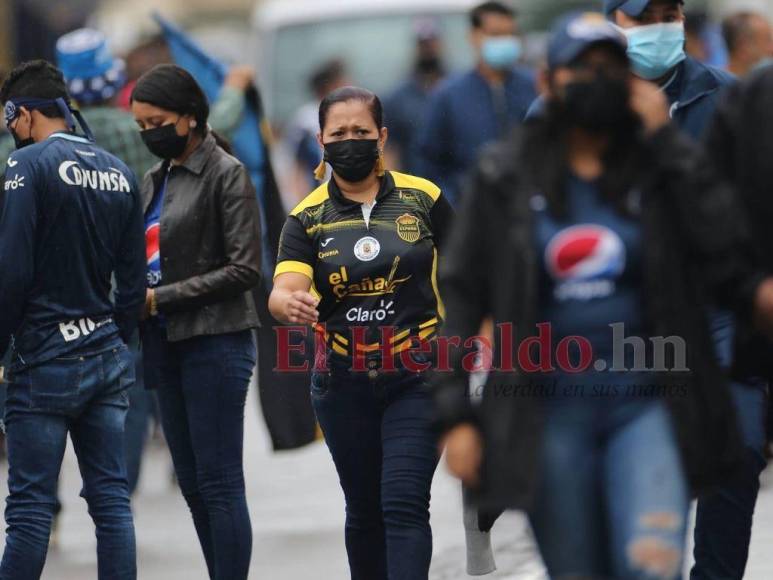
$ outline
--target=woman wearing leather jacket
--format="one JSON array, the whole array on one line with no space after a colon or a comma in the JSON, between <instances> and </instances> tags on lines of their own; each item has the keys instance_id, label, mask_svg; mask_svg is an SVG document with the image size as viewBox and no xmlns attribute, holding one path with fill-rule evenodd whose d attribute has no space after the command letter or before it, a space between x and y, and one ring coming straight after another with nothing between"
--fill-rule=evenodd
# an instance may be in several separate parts
<instances>
[{"instance_id":1,"label":"woman wearing leather jacket","mask_svg":"<svg viewBox=\"0 0 773 580\"><path fill-rule=\"evenodd\" d=\"M242 452L245 401L257 355L252 330L259 325L251 290L258 283L260 268L260 217L254 189L243 165L227 153L207 124L209 109L205 95L190 74L175 65L160 65L139 79L132 96L132 110L146 146L163 161L148 172L143 183L148 269L146 318L142 331L146 386L157 389L161 418L180 488L191 511L211 579L246 580L251 556L252 534L245 493Z\"/></svg>"}]
</instances>

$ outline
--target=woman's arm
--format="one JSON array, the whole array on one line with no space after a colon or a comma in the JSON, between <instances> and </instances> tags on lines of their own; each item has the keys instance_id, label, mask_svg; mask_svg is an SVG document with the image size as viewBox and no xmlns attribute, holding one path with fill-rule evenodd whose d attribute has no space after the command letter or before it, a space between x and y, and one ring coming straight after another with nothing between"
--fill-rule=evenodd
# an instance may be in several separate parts
<instances>
[{"instance_id":1,"label":"woman's arm","mask_svg":"<svg viewBox=\"0 0 773 580\"><path fill-rule=\"evenodd\" d=\"M501 236L502 232L492 231L494 211L488 186L479 168L468 182L462 196L460 209L449 238L441 243L440 293L446 309L446 318L441 335L450 340L460 339L462 347L467 338L477 335L484 318L491 313L489 298L489 282L492 272L490 251L492 247L489 236ZM468 350L459 347L451 348L449 362L451 372L437 373L434 391L438 426L441 430L447 430L460 423L471 421L473 417L472 408L468 394L469 374L463 367L462 361ZM445 214L450 223L451 213L450 208Z\"/></svg>"},{"instance_id":2,"label":"woman's arm","mask_svg":"<svg viewBox=\"0 0 773 580\"><path fill-rule=\"evenodd\" d=\"M296 216L291 215L285 223L280 238L276 272L274 276L274 286L269 299L269 311L280 322L294 324L312 324L317 322L319 314L316 308L319 302L318 297L310 292L312 285L315 260L315 249L303 225Z\"/></svg>"},{"instance_id":3,"label":"woman's arm","mask_svg":"<svg viewBox=\"0 0 773 580\"><path fill-rule=\"evenodd\" d=\"M430 219L432 223L432 229L436 246L441 253L441 259L443 256L443 250L447 241L451 234L455 213L452 207L445 196L441 193L437 200L430 211Z\"/></svg>"},{"instance_id":4,"label":"woman's arm","mask_svg":"<svg viewBox=\"0 0 773 580\"><path fill-rule=\"evenodd\" d=\"M274 281L274 286L269 298L269 309L274 318L286 324L313 324L318 321L319 313L316 308L319 302L318 298L310 292L311 286L311 279L304 274L293 272L285 272L277 276Z\"/></svg>"},{"instance_id":5,"label":"woman's arm","mask_svg":"<svg viewBox=\"0 0 773 580\"><path fill-rule=\"evenodd\" d=\"M171 313L195 309L235 298L257 285L260 279L261 254L260 216L254 188L244 167L238 164L224 177L219 195L221 202L221 221L226 264L212 271L174 283L158 287L155 291L155 300L159 313Z\"/></svg>"},{"instance_id":6,"label":"woman's arm","mask_svg":"<svg viewBox=\"0 0 773 580\"><path fill-rule=\"evenodd\" d=\"M490 153L484 156L463 190L459 219L454 219L454 214L448 203L437 207L436 217L442 231L438 243L441 248L441 266L440 289L447 313L442 332L443 337L449 340L459 339L462 347L468 338L478 333L482 323L491 312L489 283L493 271L491 239L504 234L497 229L496 215L504 210L493 202L489 184L483 175L482 163L496 163L497 159ZM450 372L438 372L434 382L435 418L436 426L443 434L440 444L440 453L445 450L448 470L471 488L477 487L483 454L483 440L469 395L469 374L463 364L463 357L470 351L456 346L451 350L449 360Z\"/></svg>"},{"instance_id":7,"label":"woman's arm","mask_svg":"<svg viewBox=\"0 0 773 580\"><path fill-rule=\"evenodd\" d=\"M254 72L249 66L239 65L230 69L220 93L217 99L212 105L209 118L209 123L214 131L230 139L243 118L246 107L246 91L254 81Z\"/></svg>"}]
</instances>

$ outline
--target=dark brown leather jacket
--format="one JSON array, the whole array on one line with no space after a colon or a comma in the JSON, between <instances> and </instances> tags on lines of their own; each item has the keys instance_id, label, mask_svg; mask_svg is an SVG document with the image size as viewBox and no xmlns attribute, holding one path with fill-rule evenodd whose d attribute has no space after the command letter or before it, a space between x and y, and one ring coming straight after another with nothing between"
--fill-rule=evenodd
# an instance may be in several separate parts
<instances>
[{"instance_id":1,"label":"dark brown leather jacket","mask_svg":"<svg viewBox=\"0 0 773 580\"><path fill-rule=\"evenodd\" d=\"M160 225L160 246L162 285L155 289L158 311L166 317L168 340L178 341L197 336L229 333L260 326L251 290L260 281L260 216L254 188L244 166L218 146L213 136L209 134L182 166L172 166L167 162L159 163L146 174L142 188L144 209L147 213L155 192L162 186L166 172L170 172L162 207Z\"/></svg>"}]
</instances>

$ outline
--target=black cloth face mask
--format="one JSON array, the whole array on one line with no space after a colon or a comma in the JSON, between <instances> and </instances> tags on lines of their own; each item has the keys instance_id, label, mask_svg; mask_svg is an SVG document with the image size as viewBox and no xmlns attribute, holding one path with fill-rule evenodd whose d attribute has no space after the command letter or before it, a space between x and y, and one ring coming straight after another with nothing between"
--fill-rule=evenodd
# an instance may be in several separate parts
<instances>
[{"instance_id":1,"label":"black cloth face mask","mask_svg":"<svg viewBox=\"0 0 773 580\"><path fill-rule=\"evenodd\" d=\"M31 136L25 139L21 139L15 131L11 130L10 132L14 140L16 150L19 150L24 148L35 144L35 140Z\"/></svg>"},{"instance_id":2,"label":"black cloth face mask","mask_svg":"<svg viewBox=\"0 0 773 580\"><path fill-rule=\"evenodd\" d=\"M19 150L24 148L35 144L35 140L32 138L31 131L31 124L29 130L29 138L22 139L14 129L8 129L10 133L14 140L16 150Z\"/></svg>"},{"instance_id":3,"label":"black cloth face mask","mask_svg":"<svg viewBox=\"0 0 773 580\"><path fill-rule=\"evenodd\" d=\"M565 97L562 104L564 119L568 124L595 133L609 134L614 132L621 125L626 124L631 115L630 102L630 91L626 80L622 78L615 78L602 74L592 80L576 82L567 85Z\"/></svg>"},{"instance_id":4,"label":"black cloth face mask","mask_svg":"<svg viewBox=\"0 0 773 580\"><path fill-rule=\"evenodd\" d=\"M141 131L141 136L144 143L151 153L164 160L176 159L182 155L189 141L190 134L179 136L176 130L176 123L171 123L158 127Z\"/></svg>"},{"instance_id":5,"label":"black cloth face mask","mask_svg":"<svg viewBox=\"0 0 773 580\"><path fill-rule=\"evenodd\" d=\"M341 141L332 142L324 145L325 151L325 159L332 167L334 172L347 182L354 183L365 180L372 172L379 157L378 139L368 140L350 139Z\"/></svg>"}]
</instances>

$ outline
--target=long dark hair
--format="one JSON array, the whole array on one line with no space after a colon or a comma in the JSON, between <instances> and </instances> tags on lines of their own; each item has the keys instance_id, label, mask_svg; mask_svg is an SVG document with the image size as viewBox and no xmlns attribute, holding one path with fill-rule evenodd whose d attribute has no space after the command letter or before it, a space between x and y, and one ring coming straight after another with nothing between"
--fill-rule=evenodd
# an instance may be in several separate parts
<instances>
[{"instance_id":1,"label":"long dark hair","mask_svg":"<svg viewBox=\"0 0 773 580\"><path fill-rule=\"evenodd\" d=\"M176 65L161 63L140 77L132 92L130 101L144 102L162 109L174 112L180 115L191 115L196 121L197 127L192 131L202 137L206 136L209 129L207 124L210 111L208 99L200 86L188 71ZM213 135L220 146L228 153L232 152L230 144L212 130Z\"/></svg>"},{"instance_id":2,"label":"long dark hair","mask_svg":"<svg viewBox=\"0 0 773 580\"><path fill-rule=\"evenodd\" d=\"M523 166L528 173L531 182L547 200L548 209L554 216L563 217L568 214L567 180L570 174L567 142L571 123L567 122L558 103L548 101L542 118L530 120L525 125L524 144L522 150ZM609 144L603 158L604 172L600 182L601 194L623 214L630 214L629 195L641 180L646 169L646 160L642 124L632 110L626 121L617 125L609 136Z\"/></svg>"}]
</instances>

